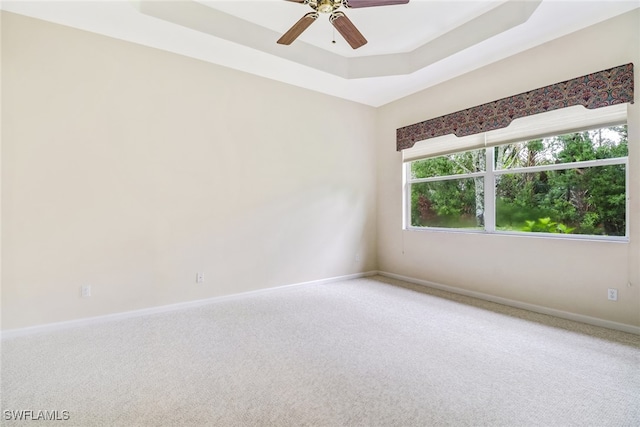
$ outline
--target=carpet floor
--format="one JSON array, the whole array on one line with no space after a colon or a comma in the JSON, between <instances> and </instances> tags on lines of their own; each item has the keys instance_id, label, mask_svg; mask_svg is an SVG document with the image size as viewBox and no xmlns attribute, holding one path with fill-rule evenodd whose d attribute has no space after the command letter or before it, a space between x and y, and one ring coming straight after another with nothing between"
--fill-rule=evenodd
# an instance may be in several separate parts
<instances>
[{"instance_id":1,"label":"carpet floor","mask_svg":"<svg viewBox=\"0 0 640 427\"><path fill-rule=\"evenodd\" d=\"M188 309L4 339L1 348L2 425L141 426L640 426L640 336L577 323L376 276L328 284L291 287L218 301ZM68 418L62 421L15 421L21 415Z\"/></svg>"}]
</instances>

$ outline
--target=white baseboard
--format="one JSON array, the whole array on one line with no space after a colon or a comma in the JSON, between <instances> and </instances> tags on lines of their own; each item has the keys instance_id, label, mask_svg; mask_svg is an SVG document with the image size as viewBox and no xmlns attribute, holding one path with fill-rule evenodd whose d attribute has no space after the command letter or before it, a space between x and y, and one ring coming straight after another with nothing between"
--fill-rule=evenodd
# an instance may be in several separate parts
<instances>
[{"instance_id":1,"label":"white baseboard","mask_svg":"<svg viewBox=\"0 0 640 427\"><path fill-rule=\"evenodd\" d=\"M228 295L153 307L92 317L60 322L51 323L29 327L6 330L1 332L1 340L29 335L37 333L48 332L110 321L144 316L148 315L173 311L196 307L226 300L231 300L245 297L252 295L276 291L280 291L284 289L305 286L326 284L334 282L359 278L372 276L379 273L376 271L365 272L299 283L268 288Z\"/></svg>"},{"instance_id":2,"label":"white baseboard","mask_svg":"<svg viewBox=\"0 0 640 427\"><path fill-rule=\"evenodd\" d=\"M583 323L630 333L640 335L640 327L606 320L579 314L564 311L508 299L491 295L440 284L428 281L382 271L378 271L379 275L423 286L437 289L501 304L534 312Z\"/></svg>"},{"instance_id":3,"label":"white baseboard","mask_svg":"<svg viewBox=\"0 0 640 427\"><path fill-rule=\"evenodd\" d=\"M588 324L640 335L640 327L606 320L550 308L508 299L491 295L440 284L384 271L370 271L359 273L263 289L235 294L142 309L73 320L2 331L1 340L45 332L50 332L74 327L167 312L196 307L226 300L231 300L257 294L304 286L326 284L334 282L378 275L387 277L423 286L472 297L530 311Z\"/></svg>"}]
</instances>

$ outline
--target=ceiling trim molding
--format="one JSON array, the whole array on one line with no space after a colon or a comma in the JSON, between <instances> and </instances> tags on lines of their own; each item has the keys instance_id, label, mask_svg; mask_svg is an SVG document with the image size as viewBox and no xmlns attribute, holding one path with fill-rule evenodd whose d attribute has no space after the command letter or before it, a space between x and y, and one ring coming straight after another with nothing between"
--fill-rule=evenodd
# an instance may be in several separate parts
<instances>
[{"instance_id":1,"label":"ceiling trim molding","mask_svg":"<svg viewBox=\"0 0 640 427\"><path fill-rule=\"evenodd\" d=\"M274 31L210 7L192 0L168 1L149 1L139 0L134 3L140 13L203 33L207 34L282 58L286 59L338 76L346 76L348 72L347 58L309 44L300 41L290 46L277 45L276 41L281 35Z\"/></svg>"},{"instance_id":2,"label":"ceiling trim molding","mask_svg":"<svg viewBox=\"0 0 640 427\"><path fill-rule=\"evenodd\" d=\"M240 5L241 1L227 2L220 0L132 0L120 1L102 0L80 1L56 0L1 0L0 13L12 13L168 52L373 107L379 107L533 48L580 31L598 27L603 39L609 37L606 32L617 33L616 25L633 28L640 5L637 0L617 0L599 1L585 0L565 1L543 0L524 23L494 36L481 31L492 31L492 25L503 25L486 17L485 24L466 28L477 32L469 37L486 37L484 41L474 44L462 33L458 39L452 36L453 25L464 25L505 4L517 8L516 3L525 4L531 1L495 0L481 0L483 6L441 24L430 28L439 15L429 14L431 0L412 0L407 6L390 6L396 9L390 14L397 24L390 26L385 17L388 9L380 12L363 9L357 13L365 19L357 24L375 37L379 15L384 27L404 41L405 50L396 50L398 45L381 42L379 51L373 42L359 51L352 51L340 41L330 47L325 29L331 31L329 23L321 23L288 47L277 45L281 26L285 27L298 16L300 5L280 0L260 0L258 10ZM162 13L167 16L180 4L196 13L192 20L209 31L219 31L223 38L198 29L141 13L140 5L163 7L162 3L170 3ZM405 19L416 25L431 29L413 38L402 26ZM437 47L439 42L443 44L448 36L462 50L446 56L446 46ZM232 36L238 29L253 36L251 44ZM374 71L382 60L387 68L382 74ZM218 30L211 28L212 13L219 18L214 23ZM459 1L435 1L449 6ZM616 24L606 24L612 18L617 18ZM461 4L476 0L461 0ZM379 77L358 78L364 75ZM627 61L614 61L611 65ZM316 44L321 37L324 42Z\"/></svg>"},{"instance_id":3,"label":"ceiling trim molding","mask_svg":"<svg viewBox=\"0 0 640 427\"><path fill-rule=\"evenodd\" d=\"M275 44L280 34L274 31L191 0L171 1L140 1L135 2L137 9L143 14L236 43L346 79L354 79L403 75L410 74L522 24L528 21L543 0L522 1L509 0L498 6L409 52L348 58L300 41L288 46Z\"/></svg>"}]
</instances>

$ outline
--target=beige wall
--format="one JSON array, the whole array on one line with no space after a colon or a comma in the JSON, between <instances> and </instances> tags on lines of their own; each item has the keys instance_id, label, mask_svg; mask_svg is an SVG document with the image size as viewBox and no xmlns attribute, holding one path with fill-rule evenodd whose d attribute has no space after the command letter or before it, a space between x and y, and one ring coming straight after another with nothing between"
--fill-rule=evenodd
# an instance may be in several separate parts
<instances>
[{"instance_id":1,"label":"beige wall","mask_svg":"<svg viewBox=\"0 0 640 427\"><path fill-rule=\"evenodd\" d=\"M637 103L629 108L631 191L631 242L619 243L438 232L402 232L401 157L395 150L395 128L627 62L635 62L638 81L640 14L636 11L481 69L383 107L378 110L169 53L7 13L2 13L2 322L4 330L206 298L377 269L472 291L640 327L640 148L640 110ZM332 126L314 122L314 112L331 111ZM619 288L619 302L606 301L607 287ZM80 299L80 286L92 285L93 297ZM195 273L205 272L206 284L195 285Z\"/></svg>"},{"instance_id":2,"label":"beige wall","mask_svg":"<svg viewBox=\"0 0 640 427\"><path fill-rule=\"evenodd\" d=\"M640 327L640 125L640 102L629 106L630 171L631 219L630 243L588 241L424 231L402 231L402 216L401 155L395 151L395 129L407 125L607 68L631 62L635 63L635 82L640 81L640 15L638 10L543 45L380 108L377 123L378 165L378 261L380 270L474 292ZM618 302L607 301L608 287L619 289Z\"/></svg>"},{"instance_id":3,"label":"beige wall","mask_svg":"<svg viewBox=\"0 0 640 427\"><path fill-rule=\"evenodd\" d=\"M169 53L8 13L2 13L2 210L3 243L2 276L2 329L10 329L144 308L367 271L376 268L374 109ZM81 285L92 285L92 297L80 298ZM196 271L205 273L205 284L195 285Z\"/></svg>"}]
</instances>

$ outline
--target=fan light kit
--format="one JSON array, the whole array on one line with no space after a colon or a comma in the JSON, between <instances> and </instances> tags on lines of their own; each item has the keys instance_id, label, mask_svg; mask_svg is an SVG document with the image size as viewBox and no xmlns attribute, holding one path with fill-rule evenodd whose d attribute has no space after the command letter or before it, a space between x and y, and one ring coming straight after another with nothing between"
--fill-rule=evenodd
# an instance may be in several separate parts
<instances>
[{"instance_id":1,"label":"fan light kit","mask_svg":"<svg viewBox=\"0 0 640 427\"><path fill-rule=\"evenodd\" d=\"M310 6L314 11L306 14L287 31L277 42L278 44L289 45L295 40L319 17L319 13L330 14L329 20L336 29L345 39L353 49L357 49L368 42L361 33L343 12L336 10L342 6L349 8L358 8L391 5L407 4L410 0L285 0Z\"/></svg>"}]
</instances>

